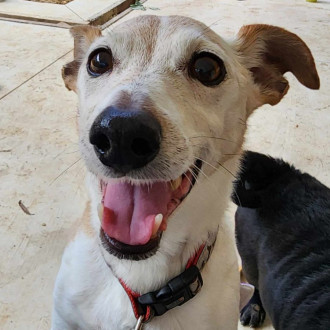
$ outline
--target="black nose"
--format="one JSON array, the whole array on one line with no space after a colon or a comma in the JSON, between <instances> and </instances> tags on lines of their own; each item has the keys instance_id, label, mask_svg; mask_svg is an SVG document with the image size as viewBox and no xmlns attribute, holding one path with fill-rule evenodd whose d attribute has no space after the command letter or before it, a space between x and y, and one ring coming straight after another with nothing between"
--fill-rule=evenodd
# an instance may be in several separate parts
<instances>
[{"instance_id":1,"label":"black nose","mask_svg":"<svg viewBox=\"0 0 330 330\"><path fill-rule=\"evenodd\" d=\"M133 169L142 167L154 159L159 152L161 139L161 127L159 123L153 115L145 111L122 110L112 107L108 107L95 119L90 131L90 142L93 146L97 156L103 164L121 173L126 173Z\"/></svg>"}]
</instances>

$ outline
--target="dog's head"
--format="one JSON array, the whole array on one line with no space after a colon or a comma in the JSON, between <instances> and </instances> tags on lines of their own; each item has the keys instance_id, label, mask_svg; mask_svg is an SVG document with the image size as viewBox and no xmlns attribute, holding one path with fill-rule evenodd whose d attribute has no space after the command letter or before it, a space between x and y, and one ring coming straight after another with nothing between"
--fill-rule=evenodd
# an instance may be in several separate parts
<instances>
[{"instance_id":1,"label":"dog's head","mask_svg":"<svg viewBox=\"0 0 330 330\"><path fill-rule=\"evenodd\" d=\"M241 161L241 169L238 174L237 178L234 183L234 190L232 194L232 201L238 206L250 208L257 208L267 204L267 199L274 199L274 195L278 191L283 191L286 185L289 185L291 179L292 183L301 173L292 166L280 159L273 158L269 156L255 152L249 151L244 151Z\"/></svg>"},{"instance_id":2,"label":"dog's head","mask_svg":"<svg viewBox=\"0 0 330 330\"><path fill-rule=\"evenodd\" d=\"M99 202L103 211L101 237L109 252L125 257L138 258L152 254L157 248L168 222L184 205L197 186L205 186L199 193L210 196L210 184L223 184L213 180L212 176L235 155L239 154L243 141L246 120L253 110L266 103L276 105L288 91L289 85L283 74L288 71L292 72L303 85L313 89L319 88L319 80L311 52L302 40L295 35L281 28L265 25L251 25L243 27L235 41L227 43L206 26L190 18L175 16L171 17L143 16L120 24L103 37L99 29L88 26L73 27L71 31L74 38L74 60L63 67L63 76L66 86L79 94L79 126L81 150L88 169L100 182ZM180 224L182 231L189 235L188 227L194 225L187 221ZM190 209L194 205L190 198ZM178 227L173 226L171 230L176 231Z\"/></svg>"}]
</instances>

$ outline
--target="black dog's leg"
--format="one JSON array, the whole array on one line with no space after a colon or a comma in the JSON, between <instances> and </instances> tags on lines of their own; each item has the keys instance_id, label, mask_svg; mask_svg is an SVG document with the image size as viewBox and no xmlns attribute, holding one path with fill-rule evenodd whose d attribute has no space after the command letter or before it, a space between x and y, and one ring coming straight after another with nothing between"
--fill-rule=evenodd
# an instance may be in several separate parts
<instances>
[{"instance_id":1,"label":"black dog's leg","mask_svg":"<svg viewBox=\"0 0 330 330\"><path fill-rule=\"evenodd\" d=\"M261 302L259 292L256 288L254 294L248 303L242 310L240 314L240 318L241 324L245 326L247 325L254 328L254 327L258 327L262 325L264 321L266 314Z\"/></svg>"}]
</instances>

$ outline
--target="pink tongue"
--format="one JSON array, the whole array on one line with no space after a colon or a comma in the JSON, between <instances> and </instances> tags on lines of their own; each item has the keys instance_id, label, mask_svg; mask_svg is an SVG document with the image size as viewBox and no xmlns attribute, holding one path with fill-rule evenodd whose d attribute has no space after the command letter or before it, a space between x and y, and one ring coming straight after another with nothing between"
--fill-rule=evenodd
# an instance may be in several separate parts
<instances>
[{"instance_id":1,"label":"pink tongue","mask_svg":"<svg viewBox=\"0 0 330 330\"><path fill-rule=\"evenodd\" d=\"M155 216L160 213L166 215L168 205L172 197L172 193L169 184L163 182L155 183L150 186L146 185L132 185L128 183L122 183L108 184L105 189L104 196L104 212L102 226L107 235L123 243L131 245L141 245L145 244L151 239L153 226L154 226Z\"/></svg>"}]
</instances>

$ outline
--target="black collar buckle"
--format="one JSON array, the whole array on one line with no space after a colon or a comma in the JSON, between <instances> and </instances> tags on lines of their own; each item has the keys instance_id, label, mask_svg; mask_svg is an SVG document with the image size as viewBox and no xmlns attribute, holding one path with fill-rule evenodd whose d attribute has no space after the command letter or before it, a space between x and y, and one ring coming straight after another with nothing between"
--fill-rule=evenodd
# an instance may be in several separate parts
<instances>
[{"instance_id":1,"label":"black collar buckle","mask_svg":"<svg viewBox=\"0 0 330 330\"><path fill-rule=\"evenodd\" d=\"M197 266L191 266L182 273L168 282L165 286L158 290L141 295L138 299L138 302L143 311L146 311L148 305L151 309L153 316L158 316L163 314L175 307L181 305L185 303L195 296L200 290L203 284L202 276Z\"/></svg>"}]
</instances>

